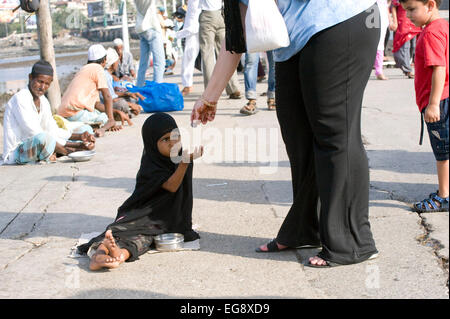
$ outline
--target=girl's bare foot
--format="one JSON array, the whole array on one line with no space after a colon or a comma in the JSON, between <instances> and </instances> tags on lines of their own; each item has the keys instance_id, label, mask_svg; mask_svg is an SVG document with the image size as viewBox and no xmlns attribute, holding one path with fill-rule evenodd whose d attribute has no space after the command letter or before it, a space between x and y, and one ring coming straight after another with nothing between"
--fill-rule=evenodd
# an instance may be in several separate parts
<instances>
[{"instance_id":1,"label":"girl's bare foot","mask_svg":"<svg viewBox=\"0 0 450 319\"><path fill-rule=\"evenodd\" d=\"M90 267L89 265L90 270L94 270L93 271L102 269L103 268L107 268L111 269L119 267L120 263L118 259L105 254L93 254L95 255L91 258Z\"/></svg>"},{"instance_id":2,"label":"girl's bare foot","mask_svg":"<svg viewBox=\"0 0 450 319\"><path fill-rule=\"evenodd\" d=\"M103 243L107 248L109 252L109 256L116 258L119 262L123 262L124 256L121 250L117 245L113 236L111 230L107 230L105 234L105 239L104 237Z\"/></svg>"}]
</instances>

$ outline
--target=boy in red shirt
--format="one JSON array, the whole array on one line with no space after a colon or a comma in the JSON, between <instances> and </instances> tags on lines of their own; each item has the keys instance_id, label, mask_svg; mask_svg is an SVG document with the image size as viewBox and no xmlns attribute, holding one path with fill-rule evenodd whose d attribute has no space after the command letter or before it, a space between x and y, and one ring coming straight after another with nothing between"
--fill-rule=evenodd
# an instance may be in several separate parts
<instances>
[{"instance_id":1,"label":"boy in red shirt","mask_svg":"<svg viewBox=\"0 0 450 319\"><path fill-rule=\"evenodd\" d=\"M403 7L407 12L407 17L418 27L422 27L423 31L419 36L416 49L415 66L415 79L416 101L423 118L427 125L430 140L437 163L437 169L439 185L439 192L430 194L429 198L414 204L415 210L420 213L427 212L448 211L449 205L449 116L448 112L449 100L449 22L439 17L439 6L442 0L400 0Z\"/></svg>"}]
</instances>

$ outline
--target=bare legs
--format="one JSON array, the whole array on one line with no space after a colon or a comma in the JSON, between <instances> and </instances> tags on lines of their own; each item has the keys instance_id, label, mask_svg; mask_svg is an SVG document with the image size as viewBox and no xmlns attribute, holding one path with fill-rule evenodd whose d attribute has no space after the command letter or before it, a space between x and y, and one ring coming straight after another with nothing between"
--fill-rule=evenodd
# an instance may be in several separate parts
<instances>
[{"instance_id":1,"label":"bare legs","mask_svg":"<svg viewBox=\"0 0 450 319\"><path fill-rule=\"evenodd\" d=\"M98 248L95 254L92 256L90 264L90 270L99 270L103 268L107 268L111 269L119 267L121 263L127 260L130 256L128 250L119 248L115 241L111 230L108 230L105 234L105 238Z\"/></svg>"},{"instance_id":2,"label":"bare legs","mask_svg":"<svg viewBox=\"0 0 450 319\"><path fill-rule=\"evenodd\" d=\"M441 198L445 198L449 196L449 160L445 160L447 161L437 161L437 168L439 187L439 195Z\"/></svg>"}]
</instances>

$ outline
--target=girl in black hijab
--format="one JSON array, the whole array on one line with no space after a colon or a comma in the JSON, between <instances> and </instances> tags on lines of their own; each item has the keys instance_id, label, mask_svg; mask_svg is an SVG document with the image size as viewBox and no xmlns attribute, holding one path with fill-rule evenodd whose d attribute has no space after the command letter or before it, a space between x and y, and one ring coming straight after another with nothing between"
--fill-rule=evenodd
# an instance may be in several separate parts
<instances>
[{"instance_id":1,"label":"girl in black hijab","mask_svg":"<svg viewBox=\"0 0 450 319\"><path fill-rule=\"evenodd\" d=\"M88 243L78 247L79 253L87 253L91 259L90 270L97 270L103 268L115 268L125 261L131 262L137 260L139 256L148 251L153 241L153 236L164 233L180 233L184 235L185 241L192 241L201 237L192 229L192 206L193 202L192 183L193 160L203 155L203 147L196 148L192 154L188 154L182 150L179 132L176 122L170 115L163 113L155 113L146 120L142 128L144 147L140 168L137 175L135 190L119 209L115 221L109 225L104 233L93 239Z\"/></svg>"}]
</instances>

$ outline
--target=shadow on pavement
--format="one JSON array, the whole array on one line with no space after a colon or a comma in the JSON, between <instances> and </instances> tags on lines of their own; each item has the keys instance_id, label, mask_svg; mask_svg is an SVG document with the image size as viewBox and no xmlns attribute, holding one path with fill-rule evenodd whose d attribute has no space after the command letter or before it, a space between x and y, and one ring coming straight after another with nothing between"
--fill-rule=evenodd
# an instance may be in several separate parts
<instances>
[{"instance_id":1,"label":"shadow on pavement","mask_svg":"<svg viewBox=\"0 0 450 319\"><path fill-rule=\"evenodd\" d=\"M435 175L436 173L435 160L432 152L410 152L402 150L368 150L369 162L371 170L383 170L407 174L413 173L414 174L428 174Z\"/></svg>"}]
</instances>

